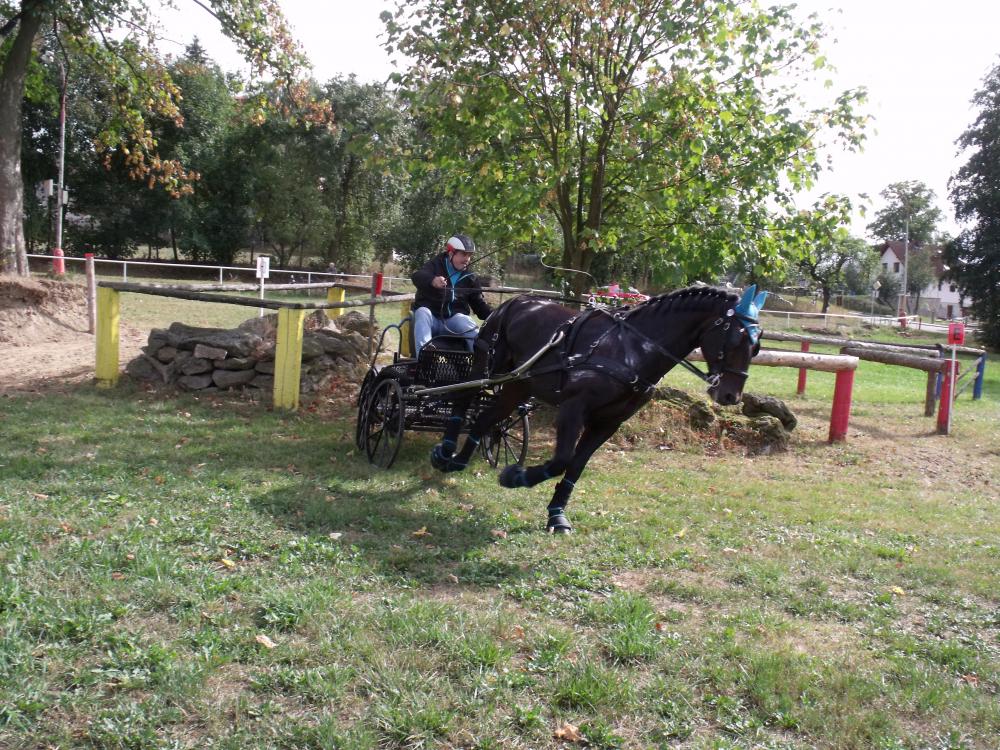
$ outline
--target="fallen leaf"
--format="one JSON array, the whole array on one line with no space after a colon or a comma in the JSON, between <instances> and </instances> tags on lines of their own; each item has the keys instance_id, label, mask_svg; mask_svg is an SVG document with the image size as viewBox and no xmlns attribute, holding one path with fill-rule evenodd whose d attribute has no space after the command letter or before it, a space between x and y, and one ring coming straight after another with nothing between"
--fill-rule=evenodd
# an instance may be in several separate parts
<instances>
[{"instance_id":1,"label":"fallen leaf","mask_svg":"<svg viewBox=\"0 0 1000 750\"><path fill-rule=\"evenodd\" d=\"M525 631L523 627L519 625L515 625L513 629L514 637L522 641L525 637Z\"/></svg>"},{"instance_id":2,"label":"fallen leaf","mask_svg":"<svg viewBox=\"0 0 1000 750\"><path fill-rule=\"evenodd\" d=\"M679 531L674 534L674 537L678 539L683 539L686 534L687 530L686 526Z\"/></svg>"},{"instance_id":3,"label":"fallen leaf","mask_svg":"<svg viewBox=\"0 0 1000 750\"><path fill-rule=\"evenodd\" d=\"M255 636L255 641L262 646L268 649L272 649L276 647L277 644L265 634L259 634Z\"/></svg>"},{"instance_id":4,"label":"fallen leaf","mask_svg":"<svg viewBox=\"0 0 1000 750\"><path fill-rule=\"evenodd\" d=\"M554 731L553 737L558 740L569 742L580 743L584 741L584 737L577 726L569 723L565 723Z\"/></svg>"},{"instance_id":5,"label":"fallen leaf","mask_svg":"<svg viewBox=\"0 0 1000 750\"><path fill-rule=\"evenodd\" d=\"M64 533L69 534L73 532L73 528L65 522L60 522L60 528Z\"/></svg>"},{"instance_id":6,"label":"fallen leaf","mask_svg":"<svg viewBox=\"0 0 1000 750\"><path fill-rule=\"evenodd\" d=\"M111 577L114 580L121 580L125 578L125 574L115 571L117 572L112 572Z\"/></svg>"},{"instance_id":7,"label":"fallen leaf","mask_svg":"<svg viewBox=\"0 0 1000 750\"><path fill-rule=\"evenodd\" d=\"M49 495L41 493L37 493L33 492L34 493L31 493L33 497L40 500L44 500L49 498Z\"/></svg>"},{"instance_id":8,"label":"fallen leaf","mask_svg":"<svg viewBox=\"0 0 1000 750\"><path fill-rule=\"evenodd\" d=\"M656 622L655 625L655 630L661 633L664 629L664 624L661 622Z\"/></svg>"},{"instance_id":9,"label":"fallen leaf","mask_svg":"<svg viewBox=\"0 0 1000 750\"><path fill-rule=\"evenodd\" d=\"M968 684L973 687L978 687L980 680L978 676L974 674L964 674L961 679Z\"/></svg>"},{"instance_id":10,"label":"fallen leaf","mask_svg":"<svg viewBox=\"0 0 1000 750\"><path fill-rule=\"evenodd\" d=\"M335 541L340 539L343 535L343 533L339 532L331 532L328 534L328 538Z\"/></svg>"},{"instance_id":11,"label":"fallen leaf","mask_svg":"<svg viewBox=\"0 0 1000 750\"><path fill-rule=\"evenodd\" d=\"M892 593L898 596L905 596L905 592L900 586L894 586L890 589Z\"/></svg>"},{"instance_id":12,"label":"fallen leaf","mask_svg":"<svg viewBox=\"0 0 1000 750\"><path fill-rule=\"evenodd\" d=\"M472 511L475 507L471 504L460 503L458 506L459 510L466 512Z\"/></svg>"},{"instance_id":13,"label":"fallen leaf","mask_svg":"<svg viewBox=\"0 0 1000 750\"><path fill-rule=\"evenodd\" d=\"M416 538L420 538L432 535L427 530L426 526L425 526L415 531L411 532L411 535Z\"/></svg>"},{"instance_id":14,"label":"fallen leaf","mask_svg":"<svg viewBox=\"0 0 1000 750\"><path fill-rule=\"evenodd\" d=\"M235 562L228 558L225 557L220 559L221 564L228 569L232 570L237 567Z\"/></svg>"},{"instance_id":15,"label":"fallen leaf","mask_svg":"<svg viewBox=\"0 0 1000 750\"><path fill-rule=\"evenodd\" d=\"M726 547L721 551L725 554L737 554L738 550L735 549L730 547Z\"/></svg>"},{"instance_id":16,"label":"fallen leaf","mask_svg":"<svg viewBox=\"0 0 1000 750\"><path fill-rule=\"evenodd\" d=\"M154 482L159 485L160 485L164 484L165 480L165 479L162 475L158 475L154 477Z\"/></svg>"},{"instance_id":17,"label":"fallen leaf","mask_svg":"<svg viewBox=\"0 0 1000 750\"><path fill-rule=\"evenodd\" d=\"M150 518L147 525L155 527L158 526L159 521L155 518Z\"/></svg>"},{"instance_id":18,"label":"fallen leaf","mask_svg":"<svg viewBox=\"0 0 1000 750\"><path fill-rule=\"evenodd\" d=\"M493 537L501 539L505 539L508 535L506 531L501 529L492 529L490 533Z\"/></svg>"},{"instance_id":19,"label":"fallen leaf","mask_svg":"<svg viewBox=\"0 0 1000 750\"><path fill-rule=\"evenodd\" d=\"M459 580L457 576L453 574L448 574L447 579L448 581L454 584L458 584Z\"/></svg>"},{"instance_id":20,"label":"fallen leaf","mask_svg":"<svg viewBox=\"0 0 1000 750\"><path fill-rule=\"evenodd\" d=\"M135 559L135 555L133 553L129 553L125 555L126 559L131 561Z\"/></svg>"}]
</instances>

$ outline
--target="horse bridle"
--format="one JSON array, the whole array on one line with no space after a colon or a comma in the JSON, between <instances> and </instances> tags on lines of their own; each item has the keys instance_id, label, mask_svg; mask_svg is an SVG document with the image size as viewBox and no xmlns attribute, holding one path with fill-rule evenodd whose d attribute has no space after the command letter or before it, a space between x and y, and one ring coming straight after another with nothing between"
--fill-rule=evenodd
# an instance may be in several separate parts
<instances>
[{"instance_id":1,"label":"horse bridle","mask_svg":"<svg viewBox=\"0 0 1000 750\"><path fill-rule=\"evenodd\" d=\"M708 363L710 369L707 373L685 358L676 356L668 351L657 342L635 327L628 323L626 319L630 311L621 311L614 313L598 308L610 316L623 328L636 335L649 344L662 355L683 367L706 383L710 389L718 386L724 374L731 374L741 376L745 378L749 376L748 370L739 370L728 367L720 367L717 371L712 371L716 363ZM725 315L719 317L699 331L698 340L700 341L709 330L715 327L722 326L723 332L728 332L734 319L739 323L744 332L749 336L748 325L743 323L734 313L734 309L730 308ZM727 351L724 341L717 359L717 363L724 363Z\"/></svg>"}]
</instances>

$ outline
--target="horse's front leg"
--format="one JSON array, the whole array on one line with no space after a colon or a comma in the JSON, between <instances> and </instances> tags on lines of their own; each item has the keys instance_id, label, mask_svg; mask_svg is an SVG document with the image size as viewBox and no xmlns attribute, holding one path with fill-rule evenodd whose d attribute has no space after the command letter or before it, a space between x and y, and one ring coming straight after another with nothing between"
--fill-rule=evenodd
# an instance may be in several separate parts
<instances>
[{"instance_id":1,"label":"horse's front leg","mask_svg":"<svg viewBox=\"0 0 1000 750\"><path fill-rule=\"evenodd\" d=\"M598 426L589 426L583 431L569 465L562 478L555 486L552 498L547 508L548 518L546 529L549 533L568 533L572 531L572 527L564 513L576 483L594 452L616 432L622 422L618 421Z\"/></svg>"},{"instance_id":2,"label":"horse's front leg","mask_svg":"<svg viewBox=\"0 0 1000 750\"><path fill-rule=\"evenodd\" d=\"M506 488L531 487L562 474L569 465L574 453L574 447L583 427L585 414L582 399L569 399L560 405L556 420L557 439L555 452L552 458L544 464L527 467L512 465L505 468L499 476L499 483Z\"/></svg>"}]
</instances>

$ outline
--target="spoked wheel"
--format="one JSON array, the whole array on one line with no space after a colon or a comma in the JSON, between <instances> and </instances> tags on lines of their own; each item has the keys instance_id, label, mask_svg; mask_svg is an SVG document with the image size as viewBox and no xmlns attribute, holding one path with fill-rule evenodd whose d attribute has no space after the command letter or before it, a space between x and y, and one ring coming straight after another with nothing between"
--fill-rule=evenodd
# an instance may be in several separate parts
<instances>
[{"instance_id":1,"label":"spoked wheel","mask_svg":"<svg viewBox=\"0 0 1000 750\"><path fill-rule=\"evenodd\" d=\"M403 440L405 411L402 390L397 380L385 379L371 391L366 403L359 413L359 436L362 441L370 463L384 469L390 468L400 449Z\"/></svg>"},{"instance_id":2,"label":"spoked wheel","mask_svg":"<svg viewBox=\"0 0 1000 750\"><path fill-rule=\"evenodd\" d=\"M481 452L491 466L495 468L516 464L523 465L526 459L530 431L528 410L524 407L519 407L515 412L499 422L482 438L480 445Z\"/></svg>"},{"instance_id":3,"label":"spoked wheel","mask_svg":"<svg viewBox=\"0 0 1000 750\"><path fill-rule=\"evenodd\" d=\"M372 390L377 373L374 369L370 369L363 380L359 393L357 402L358 410L356 425L355 444L358 451L365 451L365 420L367 413L367 402Z\"/></svg>"}]
</instances>

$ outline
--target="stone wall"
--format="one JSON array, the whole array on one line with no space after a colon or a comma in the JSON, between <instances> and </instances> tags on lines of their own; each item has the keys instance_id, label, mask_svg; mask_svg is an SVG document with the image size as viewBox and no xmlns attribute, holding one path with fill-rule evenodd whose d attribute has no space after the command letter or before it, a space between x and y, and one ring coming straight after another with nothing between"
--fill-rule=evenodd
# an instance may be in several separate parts
<instances>
[{"instance_id":1,"label":"stone wall","mask_svg":"<svg viewBox=\"0 0 1000 750\"><path fill-rule=\"evenodd\" d=\"M176 322L166 329L153 329L141 354L126 365L126 373L133 378L189 391L212 392L231 389L251 388L272 391L274 381L277 314L248 319L235 329L199 328ZM321 389L334 379L351 379L359 382L367 370L369 324L368 317L353 311L330 321L324 311L317 311L306 318L302 350L301 393L308 393Z\"/></svg>"}]
</instances>

